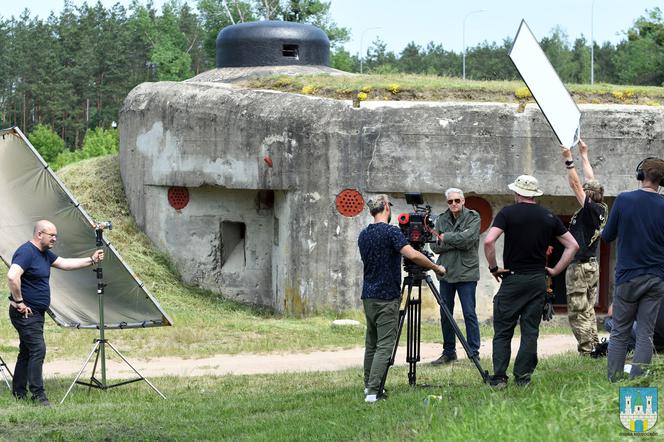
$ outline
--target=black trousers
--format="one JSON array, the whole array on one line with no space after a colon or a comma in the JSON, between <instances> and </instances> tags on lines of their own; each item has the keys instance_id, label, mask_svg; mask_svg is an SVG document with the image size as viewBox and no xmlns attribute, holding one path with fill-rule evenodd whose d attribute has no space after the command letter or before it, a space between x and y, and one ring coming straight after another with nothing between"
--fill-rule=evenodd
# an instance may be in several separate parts
<instances>
[{"instance_id":1,"label":"black trousers","mask_svg":"<svg viewBox=\"0 0 664 442\"><path fill-rule=\"evenodd\" d=\"M528 381L538 362L537 353L537 341L539 334L539 327L542 317L546 291L546 277L544 273L536 274L513 274L504 278L500 288L493 301L494 317L493 359L494 375L499 376L506 376L511 354L511 342L516 324L520 324L521 340L514 366L514 375L517 380Z\"/></svg>"},{"instance_id":2,"label":"black trousers","mask_svg":"<svg viewBox=\"0 0 664 442\"><path fill-rule=\"evenodd\" d=\"M14 308L9 306L9 315L12 323L19 335L19 350L13 378L13 394L18 398L26 397L28 384L33 398L45 397L42 372L46 351L46 347L44 339L44 313L35 311L26 318Z\"/></svg>"}]
</instances>

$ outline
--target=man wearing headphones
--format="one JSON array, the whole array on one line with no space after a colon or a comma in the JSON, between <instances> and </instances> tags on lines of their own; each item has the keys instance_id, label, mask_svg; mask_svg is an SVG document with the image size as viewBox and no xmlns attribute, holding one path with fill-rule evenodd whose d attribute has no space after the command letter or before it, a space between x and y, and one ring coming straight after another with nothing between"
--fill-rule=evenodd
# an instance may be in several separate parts
<instances>
[{"instance_id":1,"label":"man wearing headphones","mask_svg":"<svg viewBox=\"0 0 664 442\"><path fill-rule=\"evenodd\" d=\"M630 378L642 374L641 364L650 364L652 356L652 342L655 323L664 293L664 197L658 193L659 187L664 185L664 161L650 156L637 165L637 180L643 182L638 190L621 193L615 200L605 228L602 233L602 239L611 242L617 238L617 259L615 271L615 290L613 300L613 315L614 325L610 336L608 354L608 377L610 381L615 381L622 377L632 325L636 318L638 324Z\"/></svg>"},{"instance_id":2,"label":"man wearing headphones","mask_svg":"<svg viewBox=\"0 0 664 442\"><path fill-rule=\"evenodd\" d=\"M595 178L588 156L588 146L583 140L579 140L579 152L582 164L585 183L582 185L575 168L571 150L561 145L566 167L568 183L575 195L580 207L574 214L570 222L569 230L576 240L579 246L579 250L566 271L566 285L568 316L570 325L578 343L577 350L581 355L590 355L593 349L599 342L594 306L597 296L599 280L599 264L596 257L599 241L599 235L606 221L608 207L603 201L604 188Z\"/></svg>"}]
</instances>

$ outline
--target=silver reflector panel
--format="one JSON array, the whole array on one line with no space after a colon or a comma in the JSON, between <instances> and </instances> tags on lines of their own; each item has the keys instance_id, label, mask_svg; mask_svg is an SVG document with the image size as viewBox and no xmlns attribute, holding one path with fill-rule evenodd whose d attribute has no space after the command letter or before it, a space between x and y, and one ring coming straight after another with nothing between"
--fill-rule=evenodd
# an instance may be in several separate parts
<instances>
[{"instance_id":1,"label":"silver reflector panel","mask_svg":"<svg viewBox=\"0 0 664 442\"><path fill-rule=\"evenodd\" d=\"M0 130L0 257L8 266L16 249L31 238L35 222L41 219L48 219L58 227L58 240L53 252L62 257L89 257L96 249L94 223L18 128ZM111 244L105 241L106 254L102 266L105 285L104 296L104 319L106 328L131 328L173 325L171 320L128 267ZM63 271L52 268L50 281L51 291L51 302L50 315L60 326L82 328L98 328L99 316L96 274L90 268L73 271Z\"/></svg>"},{"instance_id":2,"label":"silver reflector panel","mask_svg":"<svg viewBox=\"0 0 664 442\"><path fill-rule=\"evenodd\" d=\"M562 145L569 147L576 145L579 139L580 111L526 23L522 20L510 51L509 56L532 94L545 117Z\"/></svg>"}]
</instances>

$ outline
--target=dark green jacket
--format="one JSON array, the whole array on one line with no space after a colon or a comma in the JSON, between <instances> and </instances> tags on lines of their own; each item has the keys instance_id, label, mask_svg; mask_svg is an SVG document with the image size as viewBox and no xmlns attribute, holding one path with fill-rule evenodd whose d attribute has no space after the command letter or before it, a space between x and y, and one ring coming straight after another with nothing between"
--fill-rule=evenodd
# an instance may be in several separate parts
<instances>
[{"instance_id":1,"label":"dark green jacket","mask_svg":"<svg viewBox=\"0 0 664 442\"><path fill-rule=\"evenodd\" d=\"M475 211L464 207L458 219L454 222L453 216L449 209L438 217L435 224L435 231L444 234L444 240L431 244L432 251L439 254L437 263L445 267L447 272L441 279L451 283L478 281L480 276L479 269L479 258L478 253L480 230L480 215Z\"/></svg>"}]
</instances>

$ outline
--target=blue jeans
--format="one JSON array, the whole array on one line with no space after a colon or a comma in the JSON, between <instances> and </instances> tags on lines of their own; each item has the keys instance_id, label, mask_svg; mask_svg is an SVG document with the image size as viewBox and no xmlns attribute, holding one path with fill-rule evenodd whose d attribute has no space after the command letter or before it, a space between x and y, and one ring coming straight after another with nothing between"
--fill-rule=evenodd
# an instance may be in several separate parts
<instances>
[{"instance_id":1,"label":"blue jeans","mask_svg":"<svg viewBox=\"0 0 664 442\"><path fill-rule=\"evenodd\" d=\"M451 314L453 314L455 302L455 293L458 293L463 313L466 330L466 338L472 354L479 354L480 340L479 326L476 311L476 290L477 282L466 282L450 283L440 280L440 291L441 299ZM456 354L456 338L452 324L448 321L441 307L441 323L443 338L443 354L451 356Z\"/></svg>"}]
</instances>

